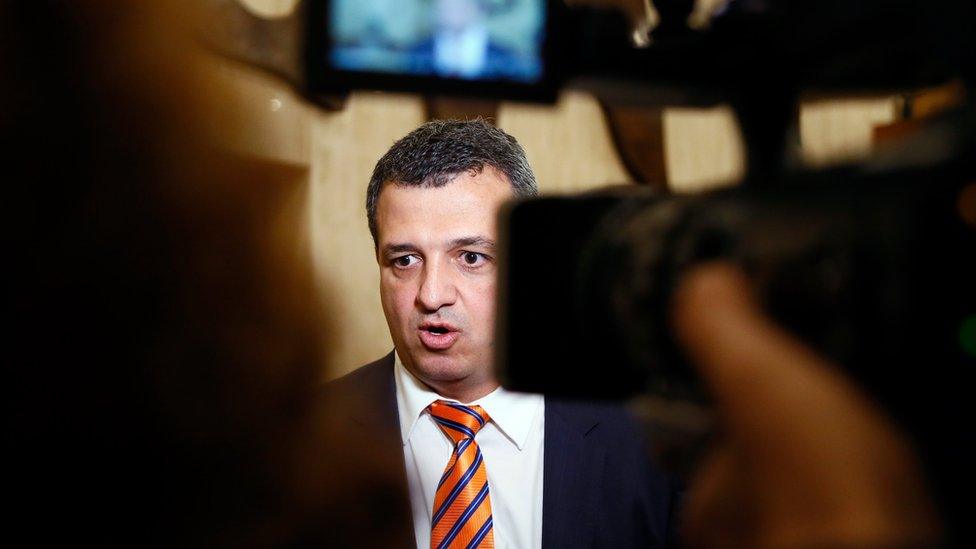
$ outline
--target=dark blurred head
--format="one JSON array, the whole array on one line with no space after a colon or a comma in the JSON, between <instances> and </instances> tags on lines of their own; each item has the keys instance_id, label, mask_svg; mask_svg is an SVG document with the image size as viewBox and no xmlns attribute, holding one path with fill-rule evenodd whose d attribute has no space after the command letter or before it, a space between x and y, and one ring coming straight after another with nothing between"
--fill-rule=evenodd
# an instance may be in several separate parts
<instances>
[{"instance_id":1,"label":"dark blurred head","mask_svg":"<svg viewBox=\"0 0 976 549\"><path fill-rule=\"evenodd\" d=\"M210 79L212 63L197 51L185 21L193 19L196 2L34 1L0 3L0 144L3 148L5 264L14 277L5 297L14 326L5 362L13 372L11 453L19 477L10 497L37 543L63 534L101 544L181 546L206 545L263 546L288 543L325 531L333 538L349 512L323 516L316 511L345 508L355 475L331 448L313 402L322 374L320 343L328 329L318 321L296 204L305 189L273 178L264 164L216 148L213 129L224 127L232 97Z\"/></svg>"}]
</instances>

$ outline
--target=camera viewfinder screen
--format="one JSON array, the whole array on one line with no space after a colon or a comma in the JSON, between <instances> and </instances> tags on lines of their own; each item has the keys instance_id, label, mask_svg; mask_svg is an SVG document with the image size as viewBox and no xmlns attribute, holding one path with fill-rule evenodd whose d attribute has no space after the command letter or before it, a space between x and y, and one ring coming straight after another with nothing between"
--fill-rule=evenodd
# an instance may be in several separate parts
<instances>
[{"instance_id":1,"label":"camera viewfinder screen","mask_svg":"<svg viewBox=\"0 0 976 549\"><path fill-rule=\"evenodd\" d=\"M489 81L507 81L530 84L539 81L543 74L542 51L545 31L546 0L332 0L329 63L337 70Z\"/></svg>"}]
</instances>

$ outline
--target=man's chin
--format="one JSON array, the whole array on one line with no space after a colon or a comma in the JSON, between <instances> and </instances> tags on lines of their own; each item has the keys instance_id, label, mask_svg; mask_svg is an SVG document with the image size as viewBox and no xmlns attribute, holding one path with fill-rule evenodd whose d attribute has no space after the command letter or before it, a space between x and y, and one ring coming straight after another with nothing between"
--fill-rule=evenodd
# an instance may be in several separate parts
<instances>
[{"instance_id":1,"label":"man's chin","mask_svg":"<svg viewBox=\"0 0 976 549\"><path fill-rule=\"evenodd\" d=\"M423 372L427 375L445 380L463 378L468 370L463 362L454 357L433 355L428 354L428 356L421 356L415 361L416 369Z\"/></svg>"},{"instance_id":2,"label":"man's chin","mask_svg":"<svg viewBox=\"0 0 976 549\"><path fill-rule=\"evenodd\" d=\"M441 382L450 382L459 381L469 377L473 370L470 364L452 353L437 353L423 350L411 354L412 368L408 368L420 379Z\"/></svg>"}]
</instances>

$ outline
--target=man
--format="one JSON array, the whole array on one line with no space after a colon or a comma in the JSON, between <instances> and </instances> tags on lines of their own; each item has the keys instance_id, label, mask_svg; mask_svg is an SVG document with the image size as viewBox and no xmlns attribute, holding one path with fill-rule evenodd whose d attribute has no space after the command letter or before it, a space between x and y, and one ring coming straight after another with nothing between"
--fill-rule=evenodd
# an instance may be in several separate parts
<instances>
[{"instance_id":1,"label":"man","mask_svg":"<svg viewBox=\"0 0 976 549\"><path fill-rule=\"evenodd\" d=\"M536 194L536 183L523 151L514 138L481 120L429 122L396 143L376 165L367 194L367 212L381 275L381 299L396 351L332 384L340 394L360 394L367 405L355 406L359 423L376 446L384 435L401 443L383 447L402 456L417 547L651 547L666 545L672 511L672 490L665 476L651 470L631 422L621 410L610 406L562 402L537 395L513 393L500 388L492 370L493 332L497 258L497 210L508 199Z\"/></svg>"}]
</instances>

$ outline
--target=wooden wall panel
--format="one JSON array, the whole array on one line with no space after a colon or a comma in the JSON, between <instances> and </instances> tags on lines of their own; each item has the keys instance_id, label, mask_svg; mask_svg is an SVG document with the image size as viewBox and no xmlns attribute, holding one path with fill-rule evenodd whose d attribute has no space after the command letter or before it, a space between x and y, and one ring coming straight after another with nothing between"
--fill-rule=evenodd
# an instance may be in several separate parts
<instances>
[{"instance_id":1,"label":"wooden wall panel","mask_svg":"<svg viewBox=\"0 0 976 549\"><path fill-rule=\"evenodd\" d=\"M678 192L693 192L735 183L742 177L745 168L744 152L736 120L731 110L725 106L709 109L667 108L663 115L666 168L670 188Z\"/></svg>"},{"instance_id":2,"label":"wooden wall panel","mask_svg":"<svg viewBox=\"0 0 976 549\"><path fill-rule=\"evenodd\" d=\"M335 333L328 334L329 352L327 356L330 374L340 375L381 356L393 348L379 299L379 277L365 213L366 188L375 163L395 141L422 123L424 114L423 105L419 98L360 92L351 96L345 110L337 113L316 113L313 118L309 212L312 253L322 294L322 302Z\"/></svg>"},{"instance_id":3,"label":"wooden wall panel","mask_svg":"<svg viewBox=\"0 0 976 549\"><path fill-rule=\"evenodd\" d=\"M889 124L897 119L896 99L889 97L809 102L803 105L800 112L800 137L804 162L814 166L822 166L865 157L871 153L873 130L875 126Z\"/></svg>"},{"instance_id":4,"label":"wooden wall panel","mask_svg":"<svg viewBox=\"0 0 976 549\"><path fill-rule=\"evenodd\" d=\"M584 191L609 185L632 183L614 147L600 106L591 95L575 92L564 93L556 106L503 103L499 113L498 126L517 138L524 148L538 180L541 192L549 194Z\"/></svg>"}]
</instances>

